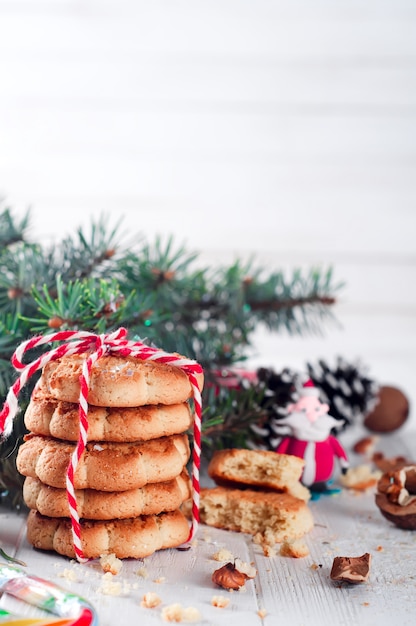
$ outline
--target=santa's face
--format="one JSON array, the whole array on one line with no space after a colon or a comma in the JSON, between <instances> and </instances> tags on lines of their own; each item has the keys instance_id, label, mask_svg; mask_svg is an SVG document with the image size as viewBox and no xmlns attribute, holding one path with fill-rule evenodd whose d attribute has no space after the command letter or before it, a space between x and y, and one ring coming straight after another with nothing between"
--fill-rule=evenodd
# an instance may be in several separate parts
<instances>
[{"instance_id":1,"label":"santa's face","mask_svg":"<svg viewBox=\"0 0 416 626\"><path fill-rule=\"evenodd\" d=\"M304 413L308 420L312 423L316 421L320 416L324 415L328 412L329 408L328 404L321 403L317 396L305 396L300 398L297 402L288 406L288 410L291 412L299 412Z\"/></svg>"},{"instance_id":2,"label":"santa's face","mask_svg":"<svg viewBox=\"0 0 416 626\"><path fill-rule=\"evenodd\" d=\"M289 414L278 422L283 424L289 428L293 437L300 440L307 441L323 441L329 436L333 427L340 424L337 420L328 414L329 406L320 402L316 396L306 396L301 398L295 403L288 406Z\"/></svg>"}]
</instances>

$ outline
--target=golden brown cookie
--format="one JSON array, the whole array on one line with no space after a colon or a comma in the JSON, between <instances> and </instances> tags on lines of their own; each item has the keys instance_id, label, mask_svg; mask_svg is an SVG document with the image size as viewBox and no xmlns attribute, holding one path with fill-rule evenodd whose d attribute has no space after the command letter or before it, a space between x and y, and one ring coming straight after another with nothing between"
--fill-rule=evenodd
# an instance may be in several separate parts
<instances>
[{"instance_id":1,"label":"golden brown cookie","mask_svg":"<svg viewBox=\"0 0 416 626\"><path fill-rule=\"evenodd\" d=\"M162 364L155 361L143 361L137 358L131 357L104 356L94 363L90 375L88 398L88 403L96 406L107 407L135 407L150 404L176 404L186 402L192 395L192 388L186 373L174 365ZM47 394L58 400L67 402L78 403L80 394L80 377L87 354L67 356L55 361L51 361L46 364L43 370L40 384ZM198 373L197 377L201 390L203 383L203 375Z\"/></svg>"},{"instance_id":2,"label":"golden brown cookie","mask_svg":"<svg viewBox=\"0 0 416 626\"><path fill-rule=\"evenodd\" d=\"M157 515L142 516L124 520L102 521L89 521L81 520L81 541L83 553L86 558L97 558L107 554L113 554L118 558L144 558L159 550L179 546L188 540L189 533L189 524L180 510ZM55 552L74 559L75 555L70 519L44 517L35 511L30 511L27 522L27 538L30 544L39 549Z\"/></svg>"},{"instance_id":3,"label":"golden brown cookie","mask_svg":"<svg viewBox=\"0 0 416 626\"><path fill-rule=\"evenodd\" d=\"M280 493L233 489L225 487L201 488L200 501L200 518L202 523L219 528L251 534L266 534L276 542L298 538L311 530L313 526L313 518L306 502L287 493Z\"/></svg>"},{"instance_id":4,"label":"golden brown cookie","mask_svg":"<svg viewBox=\"0 0 416 626\"><path fill-rule=\"evenodd\" d=\"M170 436L139 443L88 443L79 461L74 478L74 489L93 489L105 491L123 491L142 487L148 483L163 482L177 477L183 470L190 456L190 448L187 434ZM66 487L66 473L75 448L74 444L40 436L29 435L19 449L16 461L17 470L24 476L35 478L48 485L62 489Z\"/></svg>"},{"instance_id":5,"label":"golden brown cookie","mask_svg":"<svg viewBox=\"0 0 416 626\"><path fill-rule=\"evenodd\" d=\"M221 486L258 488L274 490L280 492L286 492L306 501L310 499L310 491L299 482L304 466L304 460L296 456L276 453L271 451L232 448L215 451L208 466L208 473L215 483Z\"/></svg>"},{"instance_id":6,"label":"golden brown cookie","mask_svg":"<svg viewBox=\"0 0 416 626\"><path fill-rule=\"evenodd\" d=\"M144 515L152 515L177 509L192 495L191 488L191 482L188 474L185 469L181 475L169 481L148 484L138 489L118 492L99 491L91 489L76 490L77 509L79 517L94 520L124 519ZM23 495L26 505L31 509L36 510L43 515L50 517L69 517L70 514L66 490L48 486L35 478L26 477L23 487Z\"/></svg>"},{"instance_id":7,"label":"golden brown cookie","mask_svg":"<svg viewBox=\"0 0 416 626\"><path fill-rule=\"evenodd\" d=\"M188 403L167 405L145 405L140 407L124 408L108 408L89 405L88 410L88 441L130 442L147 440L182 433L188 430L192 424L193 418ZM79 434L79 404L58 401L46 396L41 389L36 389L27 408L24 419L26 428L34 434L49 436L68 441L77 441Z\"/></svg>"}]
</instances>

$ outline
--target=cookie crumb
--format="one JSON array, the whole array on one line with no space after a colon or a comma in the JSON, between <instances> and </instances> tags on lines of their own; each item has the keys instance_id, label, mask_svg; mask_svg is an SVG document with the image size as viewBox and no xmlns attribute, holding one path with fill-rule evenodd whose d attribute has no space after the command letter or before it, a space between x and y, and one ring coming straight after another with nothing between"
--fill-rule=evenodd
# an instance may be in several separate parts
<instances>
[{"instance_id":1,"label":"cookie crumb","mask_svg":"<svg viewBox=\"0 0 416 626\"><path fill-rule=\"evenodd\" d=\"M161 598L154 592L147 592L143 597L140 604L142 607L149 608L154 608L160 605L162 602Z\"/></svg>"},{"instance_id":2,"label":"cookie crumb","mask_svg":"<svg viewBox=\"0 0 416 626\"><path fill-rule=\"evenodd\" d=\"M253 543L263 546L265 545L272 546L276 545L276 539L274 534L272 530L268 528L263 532L257 532L253 537Z\"/></svg>"},{"instance_id":3,"label":"cookie crumb","mask_svg":"<svg viewBox=\"0 0 416 626\"><path fill-rule=\"evenodd\" d=\"M162 620L169 622L196 622L201 620L201 614L196 608L190 607L184 608L180 603L175 603L162 608Z\"/></svg>"},{"instance_id":4,"label":"cookie crumb","mask_svg":"<svg viewBox=\"0 0 416 626\"><path fill-rule=\"evenodd\" d=\"M342 486L351 489L359 491L364 491L370 488L375 487L382 474L381 470L375 470L373 471L369 465L360 465L356 467L348 469L345 475L340 475L339 480Z\"/></svg>"},{"instance_id":5,"label":"cookie crumb","mask_svg":"<svg viewBox=\"0 0 416 626\"><path fill-rule=\"evenodd\" d=\"M235 557L234 556L228 549L223 548L218 551L212 555L212 558L216 561L233 561Z\"/></svg>"},{"instance_id":6,"label":"cookie crumb","mask_svg":"<svg viewBox=\"0 0 416 626\"><path fill-rule=\"evenodd\" d=\"M123 589L120 581L113 582L113 576L110 572L106 572L102 577L102 585L99 587L98 592L104 595L119 596L123 595Z\"/></svg>"},{"instance_id":7,"label":"cookie crumb","mask_svg":"<svg viewBox=\"0 0 416 626\"><path fill-rule=\"evenodd\" d=\"M58 576L65 579L65 580L73 582L77 582L78 579L74 570L67 568L66 567L63 571L58 573Z\"/></svg>"},{"instance_id":8,"label":"cookie crumb","mask_svg":"<svg viewBox=\"0 0 416 626\"><path fill-rule=\"evenodd\" d=\"M100 557L100 565L103 571L106 573L110 572L111 574L115 575L119 574L122 568L122 561L117 558L115 554L111 553L112 554L105 554Z\"/></svg>"},{"instance_id":9,"label":"cookie crumb","mask_svg":"<svg viewBox=\"0 0 416 626\"><path fill-rule=\"evenodd\" d=\"M148 577L148 572L146 568L147 567L141 567L136 573L137 576L143 578L143 579L147 579Z\"/></svg>"},{"instance_id":10,"label":"cookie crumb","mask_svg":"<svg viewBox=\"0 0 416 626\"><path fill-rule=\"evenodd\" d=\"M236 559L235 560L235 566L239 572L243 573L250 579L255 578L257 574L257 571L255 567L251 564L245 562L238 558Z\"/></svg>"},{"instance_id":11,"label":"cookie crumb","mask_svg":"<svg viewBox=\"0 0 416 626\"><path fill-rule=\"evenodd\" d=\"M281 546L279 552L281 556L296 558L302 558L307 556L310 554L308 546L304 542L300 540L295 540L291 541L284 541Z\"/></svg>"},{"instance_id":12,"label":"cookie crumb","mask_svg":"<svg viewBox=\"0 0 416 626\"><path fill-rule=\"evenodd\" d=\"M263 555L270 558L276 556L277 552L275 548L267 544L264 544L262 545Z\"/></svg>"},{"instance_id":13,"label":"cookie crumb","mask_svg":"<svg viewBox=\"0 0 416 626\"><path fill-rule=\"evenodd\" d=\"M154 583L161 584L165 582L166 582L166 577L162 576L160 577L159 577L153 581Z\"/></svg>"},{"instance_id":14,"label":"cookie crumb","mask_svg":"<svg viewBox=\"0 0 416 626\"><path fill-rule=\"evenodd\" d=\"M266 617L267 613L266 609L262 608L258 610L257 613L260 618L262 618Z\"/></svg>"},{"instance_id":15,"label":"cookie crumb","mask_svg":"<svg viewBox=\"0 0 416 626\"><path fill-rule=\"evenodd\" d=\"M212 597L211 601L211 605L220 608L225 608L229 605L230 601L230 600L221 595L217 595Z\"/></svg>"}]
</instances>

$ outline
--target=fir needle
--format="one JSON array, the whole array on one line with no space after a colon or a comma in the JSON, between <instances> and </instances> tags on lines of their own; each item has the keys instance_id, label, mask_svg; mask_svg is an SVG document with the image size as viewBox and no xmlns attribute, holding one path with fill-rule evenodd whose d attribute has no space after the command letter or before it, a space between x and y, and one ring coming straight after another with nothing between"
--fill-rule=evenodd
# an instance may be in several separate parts
<instances>
[{"instance_id":1,"label":"fir needle","mask_svg":"<svg viewBox=\"0 0 416 626\"><path fill-rule=\"evenodd\" d=\"M10 562L26 567L27 565L26 563L20 560L10 556L6 554L6 553L0 546L0 554L6 561Z\"/></svg>"}]
</instances>

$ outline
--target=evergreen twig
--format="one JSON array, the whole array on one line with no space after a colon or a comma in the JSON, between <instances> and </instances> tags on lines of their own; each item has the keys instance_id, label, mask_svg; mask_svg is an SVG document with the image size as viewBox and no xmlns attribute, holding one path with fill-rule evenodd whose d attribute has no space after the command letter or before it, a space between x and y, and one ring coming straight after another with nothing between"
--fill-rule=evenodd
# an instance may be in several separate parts
<instances>
[{"instance_id":1,"label":"evergreen twig","mask_svg":"<svg viewBox=\"0 0 416 626\"><path fill-rule=\"evenodd\" d=\"M217 386L217 372L244 362L256 329L262 324L274 333L285 330L291 334L322 332L323 326L334 319L331 312L341 285L334 282L332 271L313 268L305 273L297 269L289 276L257 266L254 260L244 264L240 259L228 267L198 267L198 254L176 244L171 236L165 240L158 237L152 245L141 233L126 242L120 232L121 221L114 226L104 217L91 224L90 233L78 228L75 234L49 248L29 240L29 213L20 219L7 207L0 214L0 397L4 401L7 391L15 376L10 360L18 344L36 334L43 334L60 329L87 330L98 333L110 332L121 325L127 328L131 339L154 344L169 352L178 352L198 361L204 368L207 384L202 395L205 409L204 438L208 450L237 442L243 445L251 423L261 421L264 416L260 388L225 389ZM24 431L23 418L19 415L12 438L0 446L0 486L14 499L19 480L14 465L15 453ZM29 384L21 404L28 401L31 389Z\"/></svg>"}]
</instances>

